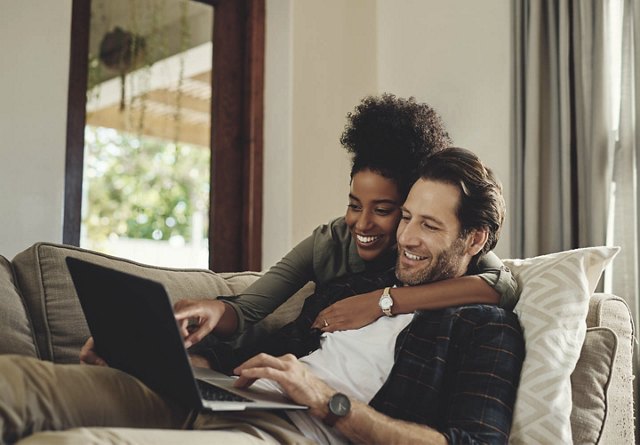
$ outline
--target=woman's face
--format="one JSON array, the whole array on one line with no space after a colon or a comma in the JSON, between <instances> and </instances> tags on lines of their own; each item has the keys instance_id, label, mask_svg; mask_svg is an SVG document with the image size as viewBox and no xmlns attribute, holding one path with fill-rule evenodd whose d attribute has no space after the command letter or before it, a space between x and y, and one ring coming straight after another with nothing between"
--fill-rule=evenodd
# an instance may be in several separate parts
<instances>
[{"instance_id":1,"label":"woman's face","mask_svg":"<svg viewBox=\"0 0 640 445\"><path fill-rule=\"evenodd\" d=\"M374 260L382 253L395 246L396 239L395 234L401 215L400 207L402 202L398 188L393 181L369 170L363 170L353 175L349 196L349 203L345 218L347 224L356 243L358 253L363 260L368 261Z\"/></svg>"}]
</instances>

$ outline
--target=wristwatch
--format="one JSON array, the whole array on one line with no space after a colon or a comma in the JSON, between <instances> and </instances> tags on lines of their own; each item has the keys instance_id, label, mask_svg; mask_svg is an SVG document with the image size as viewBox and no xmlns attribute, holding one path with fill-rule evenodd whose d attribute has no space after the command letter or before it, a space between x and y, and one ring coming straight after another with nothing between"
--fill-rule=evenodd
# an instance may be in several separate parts
<instances>
[{"instance_id":1,"label":"wristwatch","mask_svg":"<svg viewBox=\"0 0 640 445\"><path fill-rule=\"evenodd\" d=\"M391 311L394 302L392 297L390 293L390 287L386 287L383 292L378 302L379 306L384 314L389 317L393 315Z\"/></svg>"},{"instance_id":2,"label":"wristwatch","mask_svg":"<svg viewBox=\"0 0 640 445\"><path fill-rule=\"evenodd\" d=\"M333 426L339 419L346 416L350 412L351 404L349 398L344 394L340 393L336 393L329 399L328 404L328 414L323 420L324 423L329 426Z\"/></svg>"}]
</instances>

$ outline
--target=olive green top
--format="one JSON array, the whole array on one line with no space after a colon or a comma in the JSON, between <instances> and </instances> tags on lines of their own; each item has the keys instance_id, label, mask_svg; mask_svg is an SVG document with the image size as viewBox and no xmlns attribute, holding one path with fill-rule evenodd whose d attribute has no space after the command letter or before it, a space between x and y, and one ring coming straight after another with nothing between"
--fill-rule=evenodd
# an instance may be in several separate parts
<instances>
[{"instance_id":1,"label":"olive green top","mask_svg":"<svg viewBox=\"0 0 640 445\"><path fill-rule=\"evenodd\" d=\"M225 301L236 310L238 317L238 332L245 330L245 323L256 323L273 311L307 283L312 281L319 285L338 277L359 272L378 269L383 270L394 265L397 253L395 249L390 249L389 254L370 262L364 262L357 253L356 244L343 217L339 217L315 229L312 234L297 245L290 252L243 292L234 297L226 297ZM510 271L492 251L480 258L476 271L468 271L482 278L500 294L500 306L510 309L514 307L519 295L516 281Z\"/></svg>"}]
</instances>

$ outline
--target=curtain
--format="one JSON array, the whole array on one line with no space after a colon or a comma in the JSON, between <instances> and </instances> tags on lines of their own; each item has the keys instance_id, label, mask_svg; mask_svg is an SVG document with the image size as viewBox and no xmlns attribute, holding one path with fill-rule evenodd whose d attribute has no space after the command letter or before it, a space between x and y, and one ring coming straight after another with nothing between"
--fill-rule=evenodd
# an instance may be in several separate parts
<instances>
[{"instance_id":1,"label":"curtain","mask_svg":"<svg viewBox=\"0 0 640 445\"><path fill-rule=\"evenodd\" d=\"M606 44L608 0L522 0L516 3L516 116L514 169L514 254L521 258L584 246L605 244L613 163L614 142L607 105L610 101L608 66L610 59Z\"/></svg>"},{"instance_id":2,"label":"curtain","mask_svg":"<svg viewBox=\"0 0 640 445\"><path fill-rule=\"evenodd\" d=\"M638 295L638 228L637 213L640 208L638 202L640 195L637 190L638 152L640 145L640 135L638 131L640 95L640 78L637 74L640 67L640 38L637 26L640 21L640 9L638 0L625 0L625 9L629 12L623 15L621 96L620 113L619 142L616 148L615 164L615 208L613 242L625 246L613 272L612 287L614 293L622 295ZM638 305L636 301L631 301L633 313L638 314Z\"/></svg>"},{"instance_id":3,"label":"curtain","mask_svg":"<svg viewBox=\"0 0 640 445\"><path fill-rule=\"evenodd\" d=\"M624 0L620 92L619 135L614 158L614 213L610 238L611 244L620 245L622 249L611 269L609 291L626 299L632 312L636 327L640 326L639 309L639 268L638 257L640 237L638 235L638 210L640 210L640 194L638 190L638 168L640 164L639 152L640 144L640 0Z\"/></svg>"},{"instance_id":4,"label":"curtain","mask_svg":"<svg viewBox=\"0 0 640 445\"><path fill-rule=\"evenodd\" d=\"M638 212L640 208L639 173L640 160L640 0L520 0L515 8L516 62L514 189L514 253L519 257L529 257L545 253L593 245L617 245L623 248L605 274L605 291L613 293L627 300L636 327L640 325L640 244ZM614 76L611 67L619 64L620 74ZM616 34L620 33L620 44L611 43ZM638 370L638 344L633 365ZM611 22L618 14L622 21L617 24Z\"/></svg>"}]
</instances>

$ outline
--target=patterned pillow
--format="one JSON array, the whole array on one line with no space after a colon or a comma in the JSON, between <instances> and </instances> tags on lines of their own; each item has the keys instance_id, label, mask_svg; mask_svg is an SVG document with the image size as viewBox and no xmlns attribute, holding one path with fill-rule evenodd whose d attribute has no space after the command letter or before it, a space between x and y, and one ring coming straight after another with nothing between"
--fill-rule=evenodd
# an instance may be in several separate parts
<instances>
[{"instance_id":1,"label":"patterned pillow","mask_svg":"<svg viewBox=\"0 0 640 445\"><path fill-rule=\"evenodd\" d=\"M586 318L589 300L597 285L603 270L619 251L619 247L591 247L550 254L522 260L504 260L505 265L511 268L519 284L521 295L514 311L518 316L524 332L526 355L522 370L515 408L510 440L511 444L531 444L572 443L570 418L572 409L571 385L570 376L577 362L586 333Z\"/></svg>"}]
</instances>

